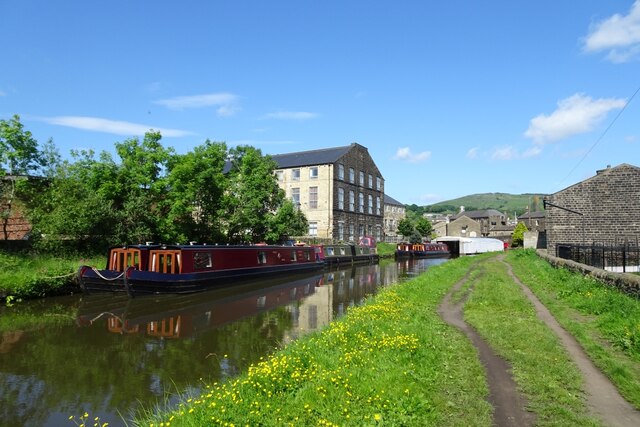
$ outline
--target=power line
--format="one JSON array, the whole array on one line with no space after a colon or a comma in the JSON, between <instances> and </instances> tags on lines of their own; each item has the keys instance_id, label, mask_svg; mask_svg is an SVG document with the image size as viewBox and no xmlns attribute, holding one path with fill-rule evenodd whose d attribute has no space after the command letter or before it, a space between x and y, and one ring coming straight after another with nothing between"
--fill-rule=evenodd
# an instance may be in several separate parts
<instances>
[{"instance_id":1,"label":"power line","mask_svg":"<svg viewBox=\"0 0 640 427\"><path fill-rule=\"evenodd\" d=\"M590 153L600 142L612 127L628 106L636 95L640 90L640 86L639 86L625 104L622 108L603 132L600 136L591 146L574 167L570 171L557 185L557 187L560 187L582 163Z\"/></svg>"}]
</instances>

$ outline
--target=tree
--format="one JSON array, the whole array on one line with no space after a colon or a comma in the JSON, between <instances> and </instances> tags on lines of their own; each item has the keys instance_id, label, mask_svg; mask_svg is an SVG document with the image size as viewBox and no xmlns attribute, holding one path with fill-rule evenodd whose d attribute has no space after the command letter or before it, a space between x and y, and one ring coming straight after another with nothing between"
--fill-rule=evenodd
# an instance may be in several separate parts
<instances>
[{"instance_id":1,"label":"tree","mask_svg":"<svg viewBox=\"0 0 640 427\"><path fill-rule=\"evenodd\" d=\"M522 246L524 242L524 233L528 231L528 230L524 223L523 222L519 222L516 226L512 234L512 246L515 247Z\"/></svg>"},{"instance_id":2,"label":"tree","mask_svg":"<svg viewBox=\"0 0 640 427\"><path fill-rule=\"evenodd\" d=\"M167 197L161 201L163 214L161 225L162 233L168 241L179 241L195 240L201 242L218 242L223 240L222 226L223 196L228 185L226 177L223 172L227 154L227 149L225 143L215 143L208 140L202 145L195 147L193 151L183 155L176 155L169 161L168 184L168 190Z\"/></svg>"},{"instance_id":3,"label":"tree","mask_svg":"<svg viewBox=\"0 0 640 427\"><path fill-rule=\"evenodd\" d=\"M422 237L430 238L433 229L431 221L424 217L420 217L417 221L415 226L416 230L420 233Z\"/></svg>"},{"instance_id":4,"label":"tree","mask_svg":"<svg viewBox=\"0 0 640 427\"><path fill-rule=\"evenodd\" d=\"M0 218L4 240L8 239L8 223L10 218L16 215L16 198L22 193L28 193L31 187L38 184L35 180L26 177L46 168L49 162L54 163L59 157L51 140L42 152L38 143L33 137L30 131L25 131L18 115L14 115L10 120L0 120Z\"/></svg>"},{"instance_id":5,"label":"tree","mask_svg":"<svg viewBox=\"0 0 640 427\"><path fill-rule=\"evenodd\" d=\"M281 243L289 239L290 236L300 236L306 234L308 230L308 222L306 217L302 211L295 207L291 200L285 199L275 215L272 216L268 231L266 235L266 242L271 243Z\"/></svg>"},{"instance_id":6,"label":"tree","mask_svg":"<svg viewBox=\"0 0 640 427\"><path fill-rule=\"evenodd\" d=\"M410 236L414 233L415 228L413 223L410 219L406 218L404 218L398 222L398 226L397 229L400 234L406 238Z\"/></svg>"},{"instance_id":7,"label":"tree","mask_svg":"<svg viewBox=\"0 0 640 427\"><path fill-rule=\"evenodd\" d=\"M271 218L282 204L285 198L284 191L279 187L274 172L277 165L275 161L268 156L263 156L260 150L249 146L239 146L230 150L231 168L228 174L229 186L226 193L224 206L226 217L225 216L226 234L228 241L235 243L242 242L259 242L265 240L272 220Z\"/></svg>"}]
</instances>

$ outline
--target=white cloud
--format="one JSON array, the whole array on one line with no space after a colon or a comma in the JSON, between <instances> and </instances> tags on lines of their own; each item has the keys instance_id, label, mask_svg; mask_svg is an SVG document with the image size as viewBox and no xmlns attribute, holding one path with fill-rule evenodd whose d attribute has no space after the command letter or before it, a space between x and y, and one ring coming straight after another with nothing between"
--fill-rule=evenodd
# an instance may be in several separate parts
<instances>
[{"instance_id":1,"label":"white cloud","mask_svg":"<svg viewBox=\"0 0 640 427\"><path fill-rule=\"evenodd\" d=\"M491 159L499 161L505 161L521 159L526 159L538 156L542 151L541 147L537 146L533 146L521 152L513 146L503 146L495 149L491 155Z\"/></svg>"},{"instance_id":2,"label":"white cloud","mask_svg":"<svg viewBox=\"0 0 640 427\"><path fill-rule=\"evenodd\" d=\"M540 144L557 141L574 135L591 131L610 111L623 108L627 100L610 98L594 100L582 94L576 94L568 98L559 101L557 109L549 115L540 114L531 120L525 136Z\"/></svg>"},{"instance_id":3,"label":"white cloud","mask_svg":"<svg viewBox=\"0 0 640 427\"><path fill-rule=\"evenodd\" d=\"M395 159L407 161L411 163L416 163L428 160L431 156L431 151L425 151L415 154L411 152L410 148L406 147L402 147L404 148L399 148L396 152Z\"/></svg>"},{"instance_id":4,"label":"white cloud","mask_svg":"<svg viewBox=\"0 0 640 427\"><path fill-rule=\"evenodd\" d=\"M613 62L625 62L640 54L640 0L636 0L632 6L628 15L615 14L610 17L591 26L589 34L585 37L584 44L584 51L591 52L608 51L607 59Z\"/></svg>"},{"instance_id":5,"label":"white cloud","mask_svg":"<svg viewBox=\"0 0 640 427\"><path fill-rule=\"evenodd\" d=\"M47 117L38 119L47 123L79 129L128 136L132 135L141 136L152 129L159 132L165 137L180 137L194 134L192 132L175 129L160 128L149 125L140 124L121 121L117 121L93 117L79 116L59 116L55 117Z\"/></svg>"},{"instance_id":6,"label":"white cloud","mask_svg":"<svg viewBox=\"0 0 640 427\"><path fill-rule=\"evenodd\" d=\"M264 119L293 120L301 121L314 119L320 116L317 113L307 112L281 111L279 112L268 113L261 117Z\"/></svg>"},{"instance_id":7,"label":"white cloud","mask_svg":"<svg viewBox=\"0 0 640 427\"><path fill-rule=\"evenodd\" d=\"M470 159L474 159L477 157L479 149L479 147L473 147L467 151L466 158Z\"/></svg>"},{"instance_id":8,"label":"white cloud","mask_svg":"<svg viewBox=\"0 0 640 427\"><path fill-rule=\"evenodd\" d=\"M154 101L155 104L161 105L173 110L180 110L196 108L203 108L213 106L218 106L217 113L220 116L229 116L234 114L240 109L238 105L238 98L236 95L228 93L214 93L210 94L206 94L190 96L182 96Z\"/></svg>"}]
</instances>

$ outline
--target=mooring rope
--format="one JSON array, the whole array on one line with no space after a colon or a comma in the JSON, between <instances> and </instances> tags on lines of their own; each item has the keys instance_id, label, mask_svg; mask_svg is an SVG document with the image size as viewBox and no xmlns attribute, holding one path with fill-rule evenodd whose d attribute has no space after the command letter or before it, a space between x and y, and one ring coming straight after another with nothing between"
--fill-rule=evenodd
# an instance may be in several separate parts
<instances>
[{"instance_id":1,"label":"mooring rope","mask_svg":"<svg viewBox=\"0 0 640 427\"><path fill-rule=\"evenodd\" d=\"M94 272L100 277L104 280L111 281L113 281L121 278L126 273L124 272L123 272L119 275L113 278L108 278L102 275L99 270L95 267L91 267Z\"/></svg>"}]
</instances>

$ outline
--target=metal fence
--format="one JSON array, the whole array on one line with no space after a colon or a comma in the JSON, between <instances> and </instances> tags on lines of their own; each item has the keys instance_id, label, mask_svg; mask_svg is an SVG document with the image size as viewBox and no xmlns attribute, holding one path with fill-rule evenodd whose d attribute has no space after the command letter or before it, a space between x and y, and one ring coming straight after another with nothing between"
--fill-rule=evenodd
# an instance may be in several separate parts
<instances>
[{"instance_id":1,"label":"metal fence","mask_svg":"<svg viewBox=\"0 0 640 427\"><path fill-rule=\"evenodd\" d=\"M560 258L569 259L579 263L613 272L640 272L640 248L638 239L634 240L624 240L618 240L610 244L602 243L595 243L590 245L560 244L556 244L556 256Z\"/></svg>"}]
</instances>

